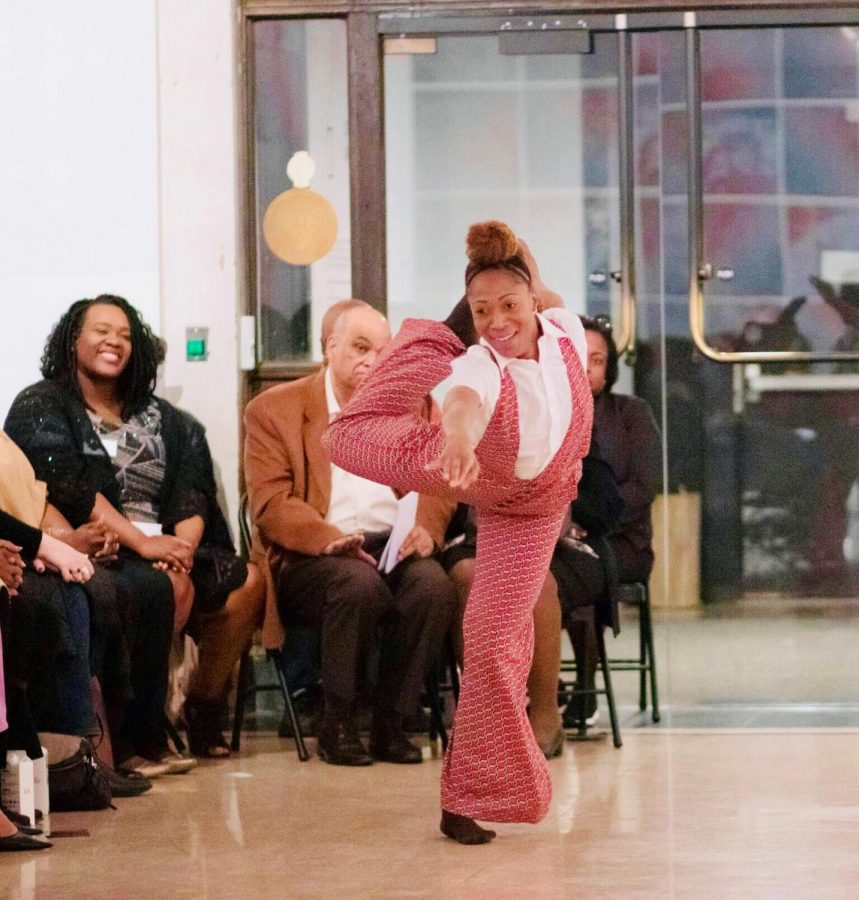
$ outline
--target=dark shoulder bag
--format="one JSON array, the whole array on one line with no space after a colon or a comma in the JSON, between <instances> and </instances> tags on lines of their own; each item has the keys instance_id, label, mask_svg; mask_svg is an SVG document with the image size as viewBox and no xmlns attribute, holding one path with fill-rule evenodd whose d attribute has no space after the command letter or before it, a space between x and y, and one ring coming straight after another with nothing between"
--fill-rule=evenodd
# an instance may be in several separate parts
<instances>
[{"instance_id":1,"label":"dark shoulder bag","mask_svg":"<svg viewBox=\"0 0 859 900\"><path fill-rule=\"evenodd\" d=\"M72 756L48 766L48 779L50 803L51 810L59 812L100 810L111 807L112 793L106 776L95 756L89 739L81 738L79 748Z\"/></svg>"}]
</instances>

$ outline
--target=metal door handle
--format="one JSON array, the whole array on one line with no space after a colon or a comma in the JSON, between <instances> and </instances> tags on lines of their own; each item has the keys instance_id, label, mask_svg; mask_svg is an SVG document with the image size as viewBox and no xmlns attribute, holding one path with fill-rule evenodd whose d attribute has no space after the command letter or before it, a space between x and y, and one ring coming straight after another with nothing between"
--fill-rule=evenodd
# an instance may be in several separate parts
<instances>
[{"instance_id":1,"label":"metal door handle","mask_svg":"<svg viewBox=\"0 0 859 900\"><path fill-rule=\"evenodd\" d=\"M609 278L618 284L622 283L623 280L621 271L617 270L609 272L608 275L604 272L600 270L597 270L589 273L588 279L589 283L599 286L606 284Z\"/></svg>"},{"instance_id":2,"label":"metal door handle","mask_svg":"<svg viewBox=\"0 0 859 900\"><path fill-rule=\"evenodd\" d=\"M705 357L720 363L823 362L859 360L859 351L823 352L799 351L724 351L708 343L705 333L704 294L702 284L713 277L712 264L702 262L704 254L703 174L702 169L702 115L700 81L700 32L695 26L686 28L686 97L688 113L688 174L689 312L690 331L695 345ZM733 270L724 269L717 272L717 277L724 281L733 279Z\"/></svg>"}]
</instances>

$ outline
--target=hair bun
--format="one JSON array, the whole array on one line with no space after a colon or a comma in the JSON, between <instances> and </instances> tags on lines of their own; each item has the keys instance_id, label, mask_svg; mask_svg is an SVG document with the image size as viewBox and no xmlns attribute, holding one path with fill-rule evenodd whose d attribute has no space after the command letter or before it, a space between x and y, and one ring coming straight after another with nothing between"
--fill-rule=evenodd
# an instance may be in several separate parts
<instances>
[{"instance_id":1,"label":"hair bun","mask_svg":"<svg viewBox=\"0 0 859 900\"><path fill-rule=\"evenodd\" d=\"M468 258L472 263L483 266L492 266L503 262L517 253L517 239L514 233L505 223L494 220L474 224L470 227L466 241L466 250Z\"/></svg>"}]
</instances>

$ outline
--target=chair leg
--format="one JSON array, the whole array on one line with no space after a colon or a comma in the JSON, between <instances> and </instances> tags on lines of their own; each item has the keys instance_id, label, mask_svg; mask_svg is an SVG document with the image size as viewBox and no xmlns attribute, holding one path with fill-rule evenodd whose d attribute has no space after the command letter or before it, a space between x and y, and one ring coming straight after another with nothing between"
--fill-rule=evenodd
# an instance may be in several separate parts
<instances>
[{"instance_id":1,"label":"chair leg","mask_svg":"<svg viewBox=\"0 0 859 900\"><path fill-rule=\"evenodd\" d=\"M455 704L459 703L460 683L458 664L452 637L448 633L446 647L446 655L450 676L450 682Z\"/></svg>"},{"instance_id":2,"label":"chair leg","mask_svg":"<svg viewBox=\"0 0 859 900\"><path fill-rule=\"evenodd\" d=\"M435 665L426 680L426 691L429 704L430 716L429 736L431 741L435 740L436 736L440 737L443 751L447 751L448 736L441 707L441 700L438 688L438 671Z\"/></svg>"},{"instance_id":3,"label":"chair leg","mask_svg":"<svg viewBox=\"0 0 859 900\"><path fill-rule=\"evenodd\" d=\"M642 712L646 711L647 705L647 664L648 666L646 631L646 624L645 603L643 599L638 605L639 627L639 708Z\"/></svg>"},{"instance_id":4,"label":"chair leg","mask_svg":"<svg viewBox=\"0 0 859 900\"><path fill-rule=\"evenodd\" d=\"M281 653L277 650L271 650L267 653L274 663L284 698L286 709L293 732L299 759L305 761L309 760L309 755L295 710L291 692L285 674Z\"/></svg>"},{"instance_id":5,"label":"chair leg","mask_svg":"<svg viewBox=\"0 0 859 900\"><path fill-rule=\"evenodd\" d=\"M600 665L602 672L612 732L614 746L619 749L622 745L622 741L617 714L605 644L603 627L596 627L596 635Z\"/></svg>"},{"instance_id":6,"label":"chair leg","mask_svg":"<svg viewBox=\"0 0 859 900\"><path fill-rule=\"evenodd\" d=\"M231 740L230 747L232 752L240 751L241 732L243 725L246 697L247 693L250 662L250 645L244 651L241 657L236 682L236 692Z\"/></svg>"},{"instance_id":7,"label":"chair leg","mask_svg":"<svg viewBox=\"0 0 859 900\"><path fill-rule=\"evenodd\" d=\"M655 648L652 623L652 613L649 598L649 593L647 593L641 606L642 624L642 630L645 634L648 657L648 665L650 680L650 685L652 712L652 719L654 723L658 723L661 717L659 708L657 682ZM646 632L644 627L646 622Z\"/></svg>"}]
</instances>

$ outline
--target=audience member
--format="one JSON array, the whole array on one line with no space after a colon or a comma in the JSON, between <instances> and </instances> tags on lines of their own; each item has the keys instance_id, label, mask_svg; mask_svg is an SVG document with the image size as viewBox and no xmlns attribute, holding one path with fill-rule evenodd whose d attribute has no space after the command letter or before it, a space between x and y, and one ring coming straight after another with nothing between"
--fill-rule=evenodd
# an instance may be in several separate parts
<instances>
[{"instance_id":1,"label":"audience member","mask_svg":"<svg viewBox=\"0 0 859 900\"><path fill-rule=\"evenodd\" d=\"M8 741L8 729L4 669L4 659L2 649L3 620L5 616L5 607L11 595L16 593L23 580L24 562L20 555L21 548L8 541L0 540L0 763L2 768L6 767L6 755L9 748ZM8 809L0 803L0 852L7 852L46 849L52 846L50 842L34 837L42 833L42 829L30 827L30 820L12 810Z\"/></svg>"},{"instance_id":2,"label":"audience member","mask_svg":"<svg viewBox=\"0 0 859 900\"><path fill-rule=\"evenodd\" d=\"M293 623L287 631L278 628L272 645L283 648L282 658L288 682L295 698L295 709L304 736L316 736L323 703L321 689L318 629L312 626ZM320 333L323 363L328 363L327 345L336 321L342 313L355 308L373 309L367 302L353 297L333 303L325 312L322 319ZM285 709L278 731L281 737L292 737L292 724Z\"/></svg>"},{"instance_id":3,"label":"audience member","mask_svg":"<svg viewBox=\"0 0 859 900\"><path fill-rule=\"evenodd\" d=\"M221 758L229 756L230 751L219 726L226 709L226 696L234 667L262 619L265 597L265 588L260 569L254 564L247 564L237 556L218 498L214 467L204 427L195 417L159 398L159 403L172 409L184 431L182 446L184 475L189 479L186 489L195 492L202 501L196 509L202 520L193 536L197 541L191 577L195 587L195 600L189 628L200 647L198 664L193 673L184 708L191 752L198 756ZM155 338L156 365L160 365L165 360L166 344L161 338Z\"/></svg>"},{"instance_id":4,"label":"audience member","mask_svg":"<svg viewBox=\"0 0 859 900\"><path fill-rule=\"evenodd\" d=\"M265 602L265 585L259 568L254 563L246 563L237 556L224 515L219 504L212 460L204 428L193 416L182 410L175 410L185 426L186 468L193 480L191 484L204 500L203 520L191 574L195 587L195 602L191 625L199 646L199 661L191 680L185 710L191 753L221 759L231 754L220 728L220 721L226 710L226 698L233 670L262 619Z\"/></svg>"},{"instance_id":5,"label":"audience member","mask_svg":"<svg viewBox=\"0 0 859 900\"><path fill-rule=\"evenodd\" d=\"M124 590L142 598L135 621L130 624L134 643L152 654L148 671L159 674L158 690L142 697L137 686L124 720L121 757L126 767L153 774L188 772L195 760L169 751L162 722L167 685L167 662L172 631L178 633L189 619L197 581L202 611L211 613L225 605L231 592L241 589L248 576L243 564L214 540L208 544L207 526L212 527L212 499L207 472L201 471L199 447L194 447L187 416L153 395L157 364L153 335L136 310L122 298L104 295L74 303L50 334L42 363L44 380L22 391L14 402L7 420L6 431L26 453L38 477L46 482L52 500L74 528L99 519L118 536L122 551L114 575ZM213 733L204 742L217 754L223 754Z\"/></svg>"},{"instance_id":6,"label":"audience member","mask_svg":"<svg viewBox=\"0 0 859 900\"><path fill-rule=\"evenodd\" d=\"M35 729L84 736L94 732L95 721L90 690L90 619L87 598L80 586L92 577L95 566L84 554L0 509L0 535L5 599L0 625L5 635L4 676L13 739L34 758L42 756Z\"/></svg>"},{"instance_id":7,"label":"audience member","mask_svg":"<svg viewBox=\"0 0 859 900\"><path fill-rule=\"evenodd\" d=\"M249 403L246 412L245 470L258 554L264 552L272 583L268 620L275 606L286 626L312 624L320 629L324 710L318 737L318 755L330 764L365 765L376 759L399 763L421 762L421 751L407 740L402 728L403 717L416 710L427 670L439 651L454 608L454 588L433 554L441 543L453 504L421 495L415 525L404 540L395 569L385 576L376 567L397 515L397 496L391 489L354 476L332 465L321 443L322 431L365 379L375 359L391 337L385 318L366 304L350 303L337 317L326 345L328 364L315 375L268 390ZM369 755L356 732L354 714L366 658L378 648L378 671ZM424 411L428 418L438 414L429 397Z\"/></svg>"},{"instance_id":8,"label":"audience member","mask_svg":"<svg viewBox=\"0 0 859 900\"><path fill-rule=\"evenodd\" d=\"M594 398L594 423L593 436L601 455L612 468L627 512L610 538L621 582L647 582L653 566L651 507L660 486L661 442L659 430L648 404L642 398L612 393L618 374L618 352L612 336L611 323L603 317L582 317L588 343L588 376Z\"/></svg>"}]
</instances>

